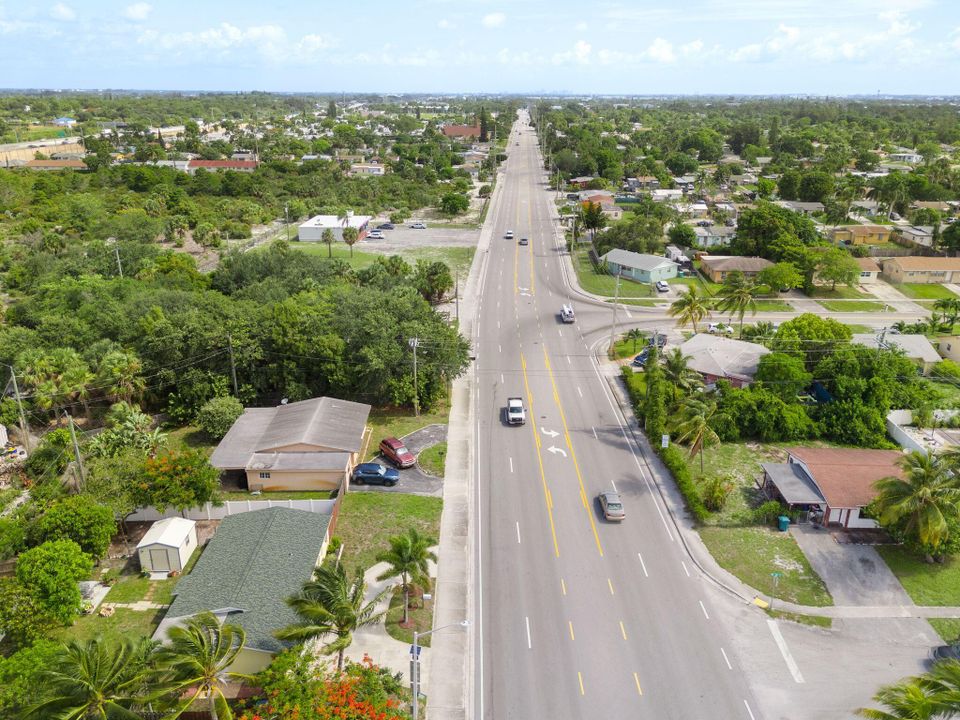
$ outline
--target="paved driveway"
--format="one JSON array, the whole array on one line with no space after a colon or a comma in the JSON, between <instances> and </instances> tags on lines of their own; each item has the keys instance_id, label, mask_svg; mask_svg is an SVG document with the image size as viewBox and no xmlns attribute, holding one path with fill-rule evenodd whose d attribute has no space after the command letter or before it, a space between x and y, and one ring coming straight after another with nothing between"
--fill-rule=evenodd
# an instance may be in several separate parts
<instances>
[{"instance_id":1,"label":"paved driveway","mask_svg":"<svg viewBox=\"0 0 960 720\"><path fill-rule=\"evenodd\" d=\"M400 492L410 494L437 496L442 494L443 478L433 476L426 473L417 464L412 467L399 470L400 480L394 487L359 485L351 484L350 488L352 492ZM414 455L418 455L423 450L445 440L447 435L447 425L434 424L416 431L402 438L407 447ZM376 461L386 465L391 465L383 456L377 456Z\"/></svg>"},{"instance_id":2,"label":"paved driveway","mask_svg":"<svg viewBox=\"0 0 960 720\"><path fill-rule=\"evenodd\" d=\"M914 604L899 582L873 547L864 545L839 544L828 530L816 530L809 524L791 526L790 531L812 566L824 581L836 605L865 606L901 606Z\"/></svg>"},{"instance_id":3,"label":"paved driveway","mask_svg":"<svg viewBox=\"0 0 960 720\"><path fill-rule=\"evenodd\" d=\"M884 301L894 309L899 312L917 312L922 313L927 312L925 308L913 302L899 290L888 283L880 281L869 283L865 283L859 286L860 290L868 293L879 299Z\"/></svg>"}]
</instances>

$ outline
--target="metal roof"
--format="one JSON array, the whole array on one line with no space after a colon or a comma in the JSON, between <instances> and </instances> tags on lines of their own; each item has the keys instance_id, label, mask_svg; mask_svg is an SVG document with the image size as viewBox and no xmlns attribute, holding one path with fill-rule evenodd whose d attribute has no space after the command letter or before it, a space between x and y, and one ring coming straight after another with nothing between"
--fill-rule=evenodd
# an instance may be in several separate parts
<instances>
[{"instance_id":1,"label":"metal roof","mask_svg":"<svg viewBox=\"0 0 960 720\"><path fill-rule=\"evenodd\" d=\"M336 471L345 472L350 460L350 454L345 452L276 452L272 453L254 453L245 467L250 470L296 471Z\"/></svg>"},{"instance_id":2,"label":"metal roof","mask_svg":"<svg viewBox=\"0 0 960 720\"><path fill-rule=\"evenodd\" d=\"M823 504L825 500L811 479L799 464L793 463L776 464L770 463L762 463L761 467L776 487L787 504L792 505L808 505Z\"/></svg>"},{"instance_id":3,"label":"metal roof","mask_svg":"<svg viewBox=\"0 0 960 720\"><path fill-rule=\"evenodd\" d=\"M170 547L179 548L195 527L195 521L179 517L171 517L154 522L137 545L137 550L152 545L162 545Z\"/></svg>"},{"instance_id":4,"label":"metal roof","mask_svg":"<svg viewBox=\"0 0 960 720\"><path fill-rule=\"evenodd\" d=\"M611 250L600 258L605 262L611 262L621 266L639 270L650 271L663 266L671 266L678 267L678 264L664 257L647 254L642 254L617 248Z\"/></svg>"}]
</instances>

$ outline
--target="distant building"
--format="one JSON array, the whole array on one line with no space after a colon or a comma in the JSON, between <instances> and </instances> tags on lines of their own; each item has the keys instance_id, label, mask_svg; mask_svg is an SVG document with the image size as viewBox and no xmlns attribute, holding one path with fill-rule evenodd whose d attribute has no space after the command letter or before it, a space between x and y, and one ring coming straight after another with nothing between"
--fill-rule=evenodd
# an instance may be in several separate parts
<instances>
[{"instance_id":1,"label":"distant building","mask_svg":"<svg viewBox=\"0 0 960 720\"><path fill-rule=\"evenodd\" d=\"M87 166L83 160L75 159L35 159L27 162L24 166L29 169L38 170L52 171L72 169L75 170L86 170Z\"/></svg>"},{"instance_id":2,"label":"distant building","mask_svg":"<svg viewBox=\"0 0 960 720\"><path fill-rule=\"evenodd\" d=\"M386 166L375 163L355 163L350 165L350 176L382 176L386 174Z\"/></svg>"},{"instance_id":3,"label":"distant building","mask_svg":"<svg viewBox=\"0 0 960 720\"><path fill-rule=\"evenodd\" d=\"M807 202L782 200L776 202L776 205L802 215L809 216L815 213L822 212L825 210L823 203L817 202Z\"/></svg>"},{"instance_id":4,"label":"distant building","mask_svg":"<svg viewBox=\"0 0 960 720\"><path fill-rule=\"evenodd\" d=\"M74 119L69 117L59 117L53 120L53 125L60 127L73 127L78 122Z\"/></svg>"},{"instance_id":5,"label":"distant building","mask_svg":"<svg viewBox=\"0 0 960 720\"><path fill-rule=\"evenodd\" d=\"M343 231L345 227L352 227L358 230L358 239L362 239L367 234L369 222L372 220L372 216L356 215L352 211L348 211L345 219L334 215L317 215L299 225L298 232L299 240L305 242L321 242L324 230L329 229L333 232L335 241L343 241Z\"/></svg>"},{"instance_id":6,"label":"distant building","mask_svg":"<svg viewBox=\"0 0 960 720\"><path fill-rule=\"evenodd\" d=\"M915 151L911 151L901 151L888 154L887 159L893 162L898 162L910 164L917 164L923 161L923 157Z\"/></svg>"},{"instance_id":7,"label":"distant building","mask_svg":"<svg viewBox=\"0 0 960 720\"><path fill-rule=\"evenodd\" d=\"M480 124L473 126L464 125L450 124L442 126L441 131L443 135L449 138L464 139L479 139L481 132Z\"/></svg>"},{"instance_id":8,"label":"distant building","mask_svg":"<svg viewBox=\"0 0 960 720\"><path fill-rule=\"evenodd\" d=\"M193 174L199 169L203 169L207 171L219 171L217 170L251 173L255 171L259 165L259 162L254 160L207 160L193 159L188 162L187 171L189 174Z\"/></svg>"},{"instance_id":9,"label":"distant building","mask_svg":"<svg viewBox=\"0 0 960 720\"><path fill-rule=\"evenodd\" d=\"M931 343L924 335L916 334L899 334L887 333L882 336L870 333L857 333L852 336L852 343L876 349L880 348L901 350L907 358L916 363L920 368L923 375L928 375L932 369L941 359L937 351Z\"/></svg>"}]
</instances>

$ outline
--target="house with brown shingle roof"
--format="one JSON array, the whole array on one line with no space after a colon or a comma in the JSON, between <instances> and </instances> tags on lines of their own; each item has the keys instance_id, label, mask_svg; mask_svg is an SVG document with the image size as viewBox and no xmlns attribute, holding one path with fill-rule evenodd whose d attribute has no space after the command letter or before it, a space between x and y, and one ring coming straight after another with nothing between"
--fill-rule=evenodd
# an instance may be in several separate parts
<instances>
[{"instance_id":1,"label":"house with brown shingle roof","mask_svg":"<svg viewBox=\"0 0 960 720\"><path fill-rule=\"evenodd\" d=\"M465 125L449 124L443 126L441 129L442 134L448 138L469 139L476 139L480 137L481 131L479 124L471 126Z\"/></svg>"},{"instance_id":2,"label":"house with brown shingle roof","mask_svg":"<svg viewBox=\"0 0 960 720\"><path fill-rule=\"evenodd\" d=\"M921 283L928 284L960 282L960 258L907 256L890 258L881 261L882 273L886 279L894 283Z\"/></svg>"},{"instance_id":3,"label":"house with brown shingle roof","mask_svg":"<svg viewBox=\"0 0 960 720\"><path fill-rule=\"evenodd\" d=\"M728 274L735 272L741 272L746 278L754 277L763 270L773 265L771 261L758 257L730 256L715 256L701 255L700 271L704 274L713 282L722 283Z\"/></svg>"},{"instance_id":4,"label":"house with brown shingle roof","mask_svg":"<svg viewBox=\"0 0 960 720\"><path fill-rule=\"evenodd\" d=\"M788 454L787 463L763 463L764 478L762 488L769 497L777 498L792 508L810 512L811 517L824 524L838 525L847 528L877 528L876 520L862 516L862 511L877 496L876 481L890 477L903 478L903 472L898 463L903 456L900 451L845 448L792 447L787 449Z\"/></svg>"},{"instance_id":5,"label":"house with brown shingle roof","mask_svg":"<svg viewBox=\"0 0 960 720\"><path fill-rule=\"evenodd\" d=\"M87 166L83 160L77 159L33 159L26 163L24 167L35 170L53 171L70 169L79 170L86 170Z\"/></svg>"},{"instance_id":6,"label":"house with brown shingle roof","mask_svg":"<svg viewBox=\"0 0 960 720\"><path fill-rule=\"evenodd\" d=\"M881 269L879 265L875 259L868 257L862 258L854 258L860 270L859 279L860 284L877 282Z\"/></svg>"}]
</instances>

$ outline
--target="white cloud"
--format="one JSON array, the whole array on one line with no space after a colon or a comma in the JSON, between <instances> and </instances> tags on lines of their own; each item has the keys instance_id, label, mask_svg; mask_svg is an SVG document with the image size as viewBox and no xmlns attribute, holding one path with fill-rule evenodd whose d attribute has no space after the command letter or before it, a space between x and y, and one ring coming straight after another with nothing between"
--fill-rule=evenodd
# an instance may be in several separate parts
<instances>
[{"instance_id":1,"label":"white cloud","mask_svg":"<svg viewBox=\"0 0 960 720\"><path fill-rule=\"evenodd\" d=\"M223 22L220 26L197 31L162 33L152 30L143 31L137 39L138 43L151 49L164 51L167 57L179 60L193 59L224 60L232 56L235 51L242 51L242 58L247 61L259 59L276 64L304 64L315 60L323 51L338 45L337 39L327 35L309 34L296 38L289 38L283 28L275 25L253 26L242 28Z\"/></svg>"},{"instance_id":2,"label":"white cloud","mask_svg":"<svg viewBox=\"0 0 960 720\"><path fill-rule=\"evenodd\" d=\"M137 2L126 7L123 14L129 19L137 21L145 21L153 9L151 5L145 2Z\"/></svg>"},{"instance_id":3,"label":"white cloud","mask_svg":"<svg viewBox=\"0 0 960 720\"><path fill-rule=\"evenodd\" d=\"M76 18L76 14L73 9L63 3L58 3L51 7L50 13L51 17L57 20L66 21L71 21Z\"/></svg>"},{"instance_id":4,"label":"white cloud","mask_svg":"<svg viewBox=\"0 0 960 720\"><path fill-rule=\"evenodd\" d=\"M452 29L456 26L452 22L445 18L438 21L437 27L445 30Z\"/></svg>"},{"instance_id":5,"label":"white cloud","mask_svg":"<svg viewBox=\"0 0 960 720\"><path fill-rule=\"evenodd\" d=\"M676 60L676 56L674 52L672 43L658 36L645 51L644 55L652 61L665 64L672 63Z\"/></svg>"},{"instance_id":6,"label":"white cloud","mask_svg":"<svg viewBox=\"0 0 960 720\"><path fill-rule=\"evenodd\" d=\"M575 25L575 29L582 32L582 31L586 31L588 29L588 25L585 21L580 21Z\"/></svg>"},{"instance_id":7,"label":"white cloud","mask_svg":"<svg viewBox=\"0 0 960 720\"><path fill-rule=\"evenodd\" d=\"M495 12L484 16L481 21L482 25L487 28L496 28L502 26L506 19L505 13Z\"/></svg>"},{"instance_id":8,"label":"white cloud","mask_svg":"<svg viewBox=\"0 0 960 720\"><path fill-rule=\"evenodd\" d=\"M551 61L554 65L561 65L568 64L572 62L583 65L590 63L592 48L590 44L583 40L579 40L574 45L572 49L568 51L556 53L552 56Z\"/></svg>"}]
</instances>

